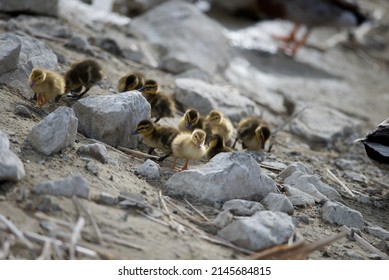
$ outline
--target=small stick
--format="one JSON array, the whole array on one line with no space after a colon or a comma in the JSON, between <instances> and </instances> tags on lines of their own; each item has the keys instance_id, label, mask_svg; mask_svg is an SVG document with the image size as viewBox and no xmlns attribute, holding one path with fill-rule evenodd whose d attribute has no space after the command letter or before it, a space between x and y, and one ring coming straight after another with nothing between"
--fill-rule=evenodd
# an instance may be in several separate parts
<instances>
[{"instance_id":1,"label":"small stick","mask_svg":"<svg viewBox=\"0 0 389 280\"><path fill-rule=\"evenodd\" d=\"M166 227L169 227L169 224L163 221L157 219L149 215L148 215L141 211L138 211L136 212L143 216L152 221L162 225Z\"/></svg>"},{"instance_id":2,"label":"small stick","mask_svg":"<svg viewBox=\"0 0 389 280\"><path fill-rule=\"evenodd\" d=\"M179 206L172 201L170 200L172 199L167 199L168 203L172 204L177 210L189 218L189 219L193 219L193 216L192 216Z\"/></svg>"},{"instance_id":3,"label":"small stick","mask_svg":"<svg viewBox=\"0 0 389 280\"><path fill-rule=\"evenodd\" d=\"M254 252L250 250L239 247L231 243L211 237L210 237L206 235L200 235L200 238L215 244L223 246L248 255L253 254Z\"/></svg>"},{"instance_id":4,"label":"small stick","mask_svg":"<svg viewBox=\"0 0 389 280\"><path fill-rule=\"evenodd\" d=\"M70 223L62 220L57 219L53 217L47 215L42 212L37 212L33 215L39 219L43 219L49 221L50 221L59 225L64 226L65 226L71 229L73 228L73 224Z\"/></svg>"},{"instance_id":5,"label":"small stick","mask_svg":"<svg viewBox=\"0 0 389 280\"><path fill-rule=\"evenodd\" d=\"M50 240L46 240L44 243L44 245L40 256L37 257L36 260L50 260L51 258L52 249L51 246L51 242Z\"/></svg>"},{"instance_id":6,"label":"small stick","mask_svg":"<svg viewBox=\"0 0 389 280\"><path fill-rule=\"evenodd\" d=\"M162 196L162 194L160 190L158 194L159 195L159 199L165 212L166 212L166 214L171 222L173 221L173 219L171 215L169 210L168 209L166 204Z\"/></svg>"},{"instance_id":7,"label":"small stick","mask_svg":"<svg viewBox=\"0 0 389 280\"><path fill-rule=\"evenodd\" d=\"M154 159L158 160L161 157L148 154L138 151L137 151L120 146L118 146L117 149L121 151L126 153L127 154L137 157L143 158Z\"/></svg>"},{"instance_id":8,"label":"small stick","mask_svg":"<svg viewBox=\"0 0 389 280\"><path fill-rule=\"evenodd\" d=\"M60 260L65 260L63 251L58 244L54 243L52 243L52 247L54 248L53 253L53 259Z\"/></svg>"},{"instance_id":9,"label":"small stick","mask_svg":"<svg viewBox=\"0 0 389 280\"><path fill-rule=\"evenodd\" d=\"M4 250L0 251L0 260L3 260L7 258L7 257L10 253L10 249L14 242L14 236L10 235L10 237L7 237L3 244L3 249Z\"/></svg>"},{"instance_id":10,"label":"small stick","mask_svg":"<svg viewBox=\"0 0 389 280\"><path fill-rule=\"evenodd\" d=\"M345 190L351 197L355 197L355 196L349 188L341 181L327 168L328 169L326 169L330 176Z\"/></svg>"},{"instance_id":11,"label":"small stick","mask_svg":"<svg viewBox=\"0 0 389 280\"><path fill-rule=\"evenodd\" d=\"M45 240L50 240L52 243L57 245L61 247L65 247L67 243L65 243L60 240L51 238L32 232L26 231L25 233L24 231L24 236L30 240L43 244L47 241ZM98 257L98 255L93 251L87 248L76 245L75 248L76 252L77 252L86 256L94 258Z\"/></svg>"},{"instance_id":12,"label":"small stick","mask_svg":"<svg viewBox=\"0 0 389 280\"><path fill-rule=\"evenodd\" d=\"M379 250L372 245L360 236L347 227L348 226L343 225L339 230L345 232L349 235L350 235L353 233L354 233L352 237L364 248L374 254L376 254L380 256L382 260L389 260L389 256Z\"/></svg>"},{"instance_id":13,"label":"small stick","mask_svg":"<svg viewBox=\"0 0 389 280\"><path fill-rule=\"evenodd\" d=\"M30 249L33 249L33 244L27 240L21 231L9 220L4 216L1 213L0 216L0 221L4 223L13 234L23 243Z\"/></svg>"},{"instance_id":14,"label":"small stick","mask_svg":"<svg viewBox=\"0 0 389 280\"><path fill-rule=\"evenodd\" d=\"M281 171L285 170L282 168L276 167L262 163L259 164L261 168L269 169L270 170Z\"/></svg>"},{"instance_id":15,"label":"small stick","mask_svg":"<svg viewBox=\"0 0 389 280\"><path fill-rule=\"evenodd\" d=\"M186 199L184 199L187 204L197 213L205 220L208 222L210 222L210 220L201 212L197 209Z\"/></svg>"},{"instance_id":16,"label":"small stick","mask_svg":"<svg viewBox=\"0 0 389 280\"><path fill-rule=\"evenodd\" d=\"M145 250L141 247L137 245L132 243L125 240L110 236L106 235L104 235L104 238L108 241L110 241L119 245L122 245L131 248L141 251Z\"/></svg>"},{"instance_id":17,"label":"small stick","mask_svg":"<svg viewBox=\"0 0 389 280\"><path fill-rule=\"evenodd\" d=\"M75 249L76 245L81 233L83 226L84 228L85 223L85 219L81 216L80 216L75 226L74 226L72 234L70 240L70 259L74 260L75 258L75 254L76 250Z\"/></svg>"},{"instance_id":18,"label":"small stick","mask_svg":"<svg viewBox=\"0 0 389 280\"><path fill-rule=\"evenodd\" d=\"M75 203L79 205L79 206L84 212L88 217L96 233L99 243L100 244L104 244L104 241L103 236L98 226L96 221L92 215L90 209L82 203L80 199L79 199L75 196L72 197L73 203Z\"/></svg>"}]
</instances>

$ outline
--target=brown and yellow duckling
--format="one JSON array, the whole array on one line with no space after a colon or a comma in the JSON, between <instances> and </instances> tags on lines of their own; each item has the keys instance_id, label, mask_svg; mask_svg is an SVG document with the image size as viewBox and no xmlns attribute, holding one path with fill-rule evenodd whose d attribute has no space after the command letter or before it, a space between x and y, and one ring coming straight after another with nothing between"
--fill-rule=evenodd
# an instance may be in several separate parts
<instances>
[{"instance_id":1,"label":"brown and yellow duckling","mask_svg":"<svg viewBox=\"0 0 389 280\"><path fill-rule=\"evenodd\" d=\"M177 158L181 158L185 159L185 163L181 170L186 170L189 168L188 165L189 160L199 160L206 154L207 150L205 146L205 141L206 135L205 131L199 129L195 129L191 134L187 132L182 132L176 136L172 143L172 149L174 157L173 167L171 168L175 169L176 163Z\"/></svg>"},{"instance_id":2,"label":"brown and yellow duckling","mask_svg":"<svg viewBox=\"0 0 389 280\"><path fill-rule=\"evenodd\" d=\"M172 154L172 142L179 133L178 129L173 127L156 124L148 120L143 120L138 123L136 130L131 133L132 135L141 134L143 138L145 144L150 147L149 154L151 154L155 148L160 150L166 154L157 160L162 161Z\"/></svg>"},{"instance_id":3,"label":"brown and yellow duckling","mask_svg":"<svg viewBox=\"0 0 389 280\"><path fill-rule=\"evenodd\" d=\"M157 119L154 121L157 122L162 118L165 117L174 117L176 111L176 107L175 102L173 98L159 91L159 85L156 81L152 80L146 80L143 89L140 90L142 94L151 105L151 116Z\"/></svg>"},{"instance_id":4,"label":"brown and yellow duckling","mask_svg":"<svg viewBox=\"0 0 389 280\"><path fill-rule=\"evenodd\" d=\"M233 146L234 147L238 139L242 139L242 147L248 150L259 151L263 150L265 146L265 142L269 139L271 132L266 122L259 117L246 117L239 122L237 130L237 137Z\"/></svg>"},{"instance_id":5,"label":"brown and yellow duckling","mask_svg":"<svg viewBox=\"0 0 389 280\"><path fill-rule=\"evenodd\" d=\"M218 154L224 152L232 152L234 151L232 148L225 146L224 140L222 136L219 134L215 134L211 136L208 146L209 145L208 150L207 148L206 158L208 161Z\"/></svg>"},{"instance_id":6,"label":"brown and yellow duckling","mask_svg":"<svg viewBox=\"0 0 389 280\"><path fill-rule=\"evenodd\" d=\"M66 92L71 92L67 95L72 98L79 99L89 91L93 86L104 78L104 74L101 67L99 63L91 59L86 60L72 64L70 69L65 73L66 88ZM84 86L84 90L82 93L81 91Z\"/></svg>"},{"instance_id":7,"label":"brown and yellow duckling","mask_svg":"<svg viewBox=\"0 0 389 280\"><path fill-rule=\"evenodd\" d=\"M36 99L36 106L41 107L47 102L54 98L55 98L56 102L65 92L65 81L63 77L59 74L53 71L45 69L37 68L33 68L31 73L29 77L29 85L34 92L34 99Z\"/></svg>"},{"instance_id":8,"label":"brown and yellow duckling","mask_svg":"<svg viewBox=\"0 0 389 280\"><path fill-rule=\"evenodd\" d=\"M204 129L205 119L205 117L201 115L200 114L196 109L190 108L188 109L187 109L183 116L180 120L178 126L179 130L185 132L183 131L191 132L195 130L196 129Z\"/></svg>"},{"instance_id":9,"label":"brown and yellow duckling","mask_svg":"<svg viewBox=\"0 0 389 280\"><path fill-rule=\"evenodd\" d=\"M216 134L220 134L223 138L225 143L229 143L229 142L232 137L234 127L229 119L223 116L221 112L216 110L212 110L208 115L206 118L207 122L206 126L207 126L206 132L210 131L212 135Z\"/></svg>"},{"instance_id":10,"label":"brown and yellow duckling","mask_svg":"<svg viewBox=\"0 0 389 280\"><path fill-rule=\"evenodd\" d=\"M120 78L117 87L119 92L123 92L127 91L138 90L142 89L144 86L145 79L143 74L136 72L134 72L126 75Z\"/></svg>"}]
</instances>

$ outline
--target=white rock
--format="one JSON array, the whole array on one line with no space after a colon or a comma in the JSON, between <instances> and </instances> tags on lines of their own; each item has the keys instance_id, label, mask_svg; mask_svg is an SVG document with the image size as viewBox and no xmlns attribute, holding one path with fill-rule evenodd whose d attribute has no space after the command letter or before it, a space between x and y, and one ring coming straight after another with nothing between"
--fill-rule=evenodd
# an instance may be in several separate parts
<instances>
[{"instance_id":1,"label":"white rock","mask_svg":"<svg viewBox=\"0 0 389 280\"><path fill-rule=\"evenodd\" d=\"M22 162L9 148L9 140L6 134L0 130L0 182L5 181L17 181L22 179L25 175L25 171L24 166Z\"/></svg>"},{"instance_id":2,"label":"white rock","mask_svg":"<svg viewBox=\"0 0 389 280\"><path fill-rule=\"evenodd\" d=\"M212 222L215 225L220 229L224 228L226 226L232 222L234 217L232 213L230 211L226 210L221 212L220 212Z\"/></svg>"},{"instance_id":3,"label":"white rock","mask_svg":"<svg viewBox=\"0 0 389 280\"><path fill-rule=\"evenodd\" d=\"M216 108L220 110L234 122L239 122L241 118L251 115L260 114L255 103L249 99L241 95L238 90L229 86L222 86L212 85L200 80L187 78L176 79L176 92L175 99L186 107L192 107L198 109L201 114L207 114L212 110Z\"/></svg>"},{"instance_id":4,"label":"white rock","mask_svg":"<svg viewBox=\"0 0 389 280\"><path fill-rule=\"evenodd\" d=\"M199 68L208 73L212 74L216 72L227 65L231 54L230 45L223 33L223 28L216 22L197 9L194 5L180 1L169 1L158 6L136 18L130 23L130 33L141 39L163 46L166 50L165 54L161 54L161 67L162 67L174 73L179 73L187 70L191 68Z\"/></svg>"},{"instance_id":5,"label":"white rock","mask_svg":"<svg viewBox=\"0 0 389 280\"><path fill-rule=\"evenodd\" d=\"M364 226L364 221L362 215L359 211L354 210L342 204L337 202L327 201L322 208L322 216L324 221L332 224L341 225L339 226L345 225L349 227L357 228L362 230Z\"/></svg>"},{"instance_id":6,"label":"white rock","mask_svg":"<svg viewBox=\"0 0 389 280\"><path fill-rule=\"evenodd\" d=\"M220 203L233 199L242 199L256 201L262 200L268 193L277 192L277 188L275 182L262 172L255 160L249 154L237 152L238 153L222 153L217 155L207 163L198 168L180 172L173 175L166 183L166 192L168 196L182 197L186 197L212 205L217 202Z\"/></svg>"},{"instance_id":7,"label":"white rock","mask_svg":"<svg viewBox=\"0 0 389 280\"><path fill-rule=\"evenodd\" d=\"M343 137L349 135L356 127L358 123L352 118L334 109L323 106L311 106L301 112L290 124L290 129L292 133L305 139L313 146L330 144L339 137Z\"/></svg>"},{"instance_id":8,"label":"white rock","mask_svg":"<svg viewBox=\"0 0 389 280\"><path fill-rule=\"evenodd\" d=\"M116 95L96 96L89 96L81 99L74 104L73 108L79 121L79 131L88 137L96 139L115 147L120 146L135 148L138 144L138 136L131 136L131 133L136 127L139 122L144 119L150 119L150 105L142 95L137 91L120 93Z\"/></svg>"},{"instance_id":9,"label":"white rock","mask_svg":"<svg viewBox=\"0 0 389 280\"><path fill-rule=\"evenodd\" d=\"M293 235L295 226L294 225L291 217L284 213L280 212L264 211L256 212L257 213L250 217L241 217L236 219L218 232L218 236L229 241L238 246L251 250L262 250L273 246L282 244L288 241L289 238Z\"/></svg>"},{"instance_id":10,"label":"white rock","mask_svg":"<svg viewBox=\"0 0 389 280\"><path fill-rule=\"evenodd\" d=\"M256 212L264 210L264 208L262 204L254 201L250 201L239 199L233 199L224 203L222 209L231 213L235 216L250 216L256 213Z\"/></svg>"},{"instance_id":11,"label":"white rock","mask_svg":"<svg viewBox=\"0 0 389 280\"><path fill-rule=\"evenodd\" d=\"M389 232L382 228L377 226L373 227L374 226L368 226L367 229L370 234L383 240L389 240Z\"/></svg>"},{"instance_id":12,"label":"white rock","mask_svg":"<svg viewBox=\"0 0 389 280\"><path fill-rule=\"evenodd\" d=\"M147 178L151 180L159 180L160 178L160 166L155 162L149 159L147 159L141 166L136 169L135 174L140 175Z\"/></svg>"},{"instance_id":13,"label":"white rock","mask_svg":"<svg viewBox=\"0 0 389 280\"><path fill-rule=\"evenodd\" d=\"M19 56L21 48L21 44L20 40L17 36L13 35L10 34L12 33L6 33L1 35L0 36L0 43L2 47L2 49L0 53L0 62L2 66L0 69L0 76L5 73L13 70L17 69L18 59L19 61Z\"/></svg>"},{"instance_id":14,"label":"white rock","mask_svg":"<svg viewBox=\"0 0 389 280\"><path fill-rule=\"evenodd\" d=\"M28 141L34 149L46 155L59 152L62 149L73 146L74 144L77 132L78 121L72 109L67 107L59 107L43 119L40 123L33 127L27 138Z\"/></svg>"},{"instance_id":15,"label":"white rock","mask_svg":"<svg viewBox=\"0 0 389 280\"><path fill-rule=\"evenodd\" d=\"M290 186L285 185L286 193L287 196L291 203L295 206L301 207L305 207L316 204L315 203L315 198L312 196L300 190Z\"/></svg>"},{"instance_id":16,"label":"white rock","mask_svg":"<svg viewBox=\"0 0 389 280\"><path fill-rule=\"evenodd\" d=\"M43 0L31 0L27 1L23 0L2 0L0 3L0 11L4 12L23 13L28 13L39 14L43 15L56 16L58 12L58 0L53 0L49 1Z\"/></svg>"},{"instance_id":17,"label":"white rock","mask_svg":"<svg viewBox=\"0 0 389 280\"><path fill-rule=\"evenodd\" d=\"M316 202L325 201L329 200L326 196L319 192L315 186L311 181L310 183L310 176L312 175L307 175L298 171L296 172L295 172L290 176L284 180L284 184L285 184L289 185L314 197Z\"/></svg>"},{"instance_id":18,"label":"white rock","mask_svg":"<svg viewBox=\"0 0 389 280\"><path fill-rule=\"evenodd\" d=\"M62 180L54 181L50 181L36 185L33 189L34 192L40 194L47 194L57 196L64 196L68 197L77 196L84 198L88 198L89 194L89 188L87 180L81 176L70 177Z\"/></svg>"},{"instance_id":19,"label":"white rock","mask_svg":"<svg viewBox=\"0 0 389 280\"><path fill-rule=\"evenodd\" d=\"M267 209L273 211L277 211L286 213L290 215L292 215L294 211L293 205L291 202L285 195L281 194L273 193L269 193L261 202L262 205Z\"/></svg>"},{"instance_id":20,"label":"white rock","mask_svg":"<svg viewBox=\"0 0 389 280\"><path fill-rule=\"evenodd\" d=\"M297 162L291 164L282 171L282 172L277 176L283 180L292 175L294 172L299 171L305 174L309 174L310 175L314 173L307 167L304 164Z\"/></svg>"}]
</instances>

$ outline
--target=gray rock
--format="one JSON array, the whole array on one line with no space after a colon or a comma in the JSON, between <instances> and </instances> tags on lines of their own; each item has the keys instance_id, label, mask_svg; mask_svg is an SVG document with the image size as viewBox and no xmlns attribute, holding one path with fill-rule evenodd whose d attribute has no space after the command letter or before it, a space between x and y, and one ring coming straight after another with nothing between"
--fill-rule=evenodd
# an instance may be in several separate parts
<instances>
[{"instance_id":1,"label":"gray rock","mask_svg":"<svg viewBox=\"0 0 389 280\"><path fill-rule=\"evenodd\" d=\"M319 192L315 186L310 180L311 175L307 175L298 171L296 172L295 172L284 180L284 183L302 191L310 195L314 198L316 202L325 201L329 200L326 196Z\"/></svg>"},{"instance_id":2,"label":"gray rock","mask_svg":"<svg viewBox=\"0 0 389 280\"><path fill-rule=\"evenodd\" d=\"M307 179L317 188L318 191L324 195L329 199L334 201L343 202L343 200L340 194L333 188L330 185L326 184L320 180L317 176L311 176Z\"/></svg>"},{"instance_id":3,"label":"gray rock","mask_svg":"<svg viewBox=\"0 0 389 280\"><path fill-rule=\"evenodd\" d=\"M257 106L254 102L240 94L238 90L230 87L213 85L207 83L200 80L184 78L176 79L176 94L175 99L186 107L190 107L197 108L201 114L207 114L216 107L234 122L239 122L241 118L251 115L258 114Z\"/></svg>"},{"instance_id":4,"label":"gray rock","mask_svg":"<svg viewBox=\"0 0 389 280\"><path fill-rule=\"evenodd\" d=\"M224 228L225 227L233 221L234 217L234 216L230 211L226 210L221 212L220 212L212 222L215 225L220 229Z\"/></svg>"},{"instance_id":5,"label":"gray rock","mask_svg":"<svg viewBox=\"0 0 389 280\"><path fill-rule=\"evenodd\" d=\"M10 36L9 33L5 33L7 34L5 35L0 36L0 44L2 47L2 49L0 53L0 62L2 66L0 70L0 76L5 73L13 70L17 69L17 66L20 52L21 48L21 43L18 37L14 36Z\"/></svg>"},{"instance_id":6,"label":"gray rock","mask_svg":"<svg viewBox=\"0 0 389 280\"><path fill-rule=\"evenodd\" d=\"M22 162L9 148L9 141L8 137L5 133L0 130L0 182L5 181L18 181L22 179L25 175L25 171L24 166Z\"/></svg>"},{"instance_id":7,"label":"gray rock","mask_svg":"<svg viewBox=\"0 0 389 280\"><path fill-rule=\"evenodd\" d=\"M346 170L345 173L345 175L353 181L359 183L366 185L368 181L368 179L362 174L361 173L350 170Z\"/></svg>"},{"instance_id":8,"label":"gray rock","mask_svg":"<svg viewBox=\"0 0 389 280\"><path fill-rule=\"evenodd\" d=\"M92 161L91 161L87 163L86 166L86 170L93 174L93 175L97 176L99 172L99 167Z\"/></svg>"},{"instance_id":9,"label":"gray rock","mask_svg":"<svg viewBox=\"0 0 389 280\"><path fill-rule=\"evenodd\" d=\"M191 68L198 68L210 74L216 73L220 69L226 66L230 57L230 45L223 32L223 28L216 22L197 9L194 5L180 1L169 1L158 6L140 16L133 19L130 24L130 33L141 39L163 46L166 50L165 54L161 53L161 66L169 71L176 73L183 72Z\"/></svg>"},{"instance_id":10,"label":"gray rock","mask_svg":"<svg viewBox=\"0 0 389 280\"><path fill-rule=\"evenodd\" d=\"M377 226L376 227L368 226L367 229L369 233L370 234L374 236L383 240L389 240L389 232L382 228Z\"/></svg>"},{"instance_id":11,"label":"gray rock","mask_svg":"<svg viewBox=\"0 0 389 280\"><path fill-rule=\"evenodd\" d=\"M32 115L28 108L26 106L22 105L19 105L15 106L15 114L23 117L30 118L32 117Z\"/></svg>"},{"instance_id":12,"label":"gray rock","mask_svg":"<svg viewBox=\"0 0 389 280\"><path fill-rule=\"evenodd\" d=\"M86 38L85 38L81 36L74 36L68 40L65 44L65 48L66 47L83 52L91 55L93 54L91 46Z\"/></svg>"},{"instance_id":13,"label":"gray rock","mask_svg":"<svg viewBox=\"0 0 389 280\"><path fill-rule=\"evenodd\" d=\"M64 196L69 197L76 196L84 198L88 198L89 192L89 188L87 180L81 176L70 177L62 180L56 181L50 181L43 183L37 185L33 187L33 192L40 194L45 194L57 196Z\"/></svg>"},{"instance_id":14,"label":"gray rock","mask_svg":"<svg viewBox=\"0 0 389 280\"><path fill-rule=\"evenodd\" d=\"M120 146L135 148L138 144L138 136L131 136L131 132L135 129L137 125L141 120L150 118L150 105L142 95L137 91L132 91L114 95L98 96L89 96L81 99L74 104L73 108L79 121L79 131L88 137L96 139L115 147Z\"/></svg>"},{"instance_id":15,"label":"gray rock","mask_svg":"<svg viewBox=\"0 0 389 280\"><path fill-rule=\"evenodd\" d=\"M203 81L207 83L211 83L212 79L210 75L202 70L201 69L193 68L194 69L190 69L178 75L177 74L177 78L187 78L199 80Z\"/></svg>"},{"instance_id":16,"label":"gray rock","mask_svg":"<svg viewBox=\"0 0 389 280\"><path fill-rule=\"evenodd\" d=\"M30 13L43 15L56 16L58 12L58 0L47 1L45 0L31 0L27 1L21 0L2 0L0 3L0 11L4 12L21 13Z\"/></svg>"},{"instance_id":17,"label":"gray rock","mask_svg":"<svg viewBox=\"0 0 389 280\"><path fill-rule=\"evenodd\" d=\"M108 158L108 153L106 148L103 144L95 143L93 144L82 145L77 151L80 155L87 156L91 157L103 163L108 163L109 157Z\"/></svg>"},{"instance_id":18,"label":"gray rock","mask_svg":"<svg viewBox=\"0 0 389 280\"><path fill-rule=\"evenodd\" d=\"M119 200L118 196L113 195L108 193L102 192L102 194L101 192L97 198L96 197L96 202L108 205L116 205L119 201Z\"/></svg>"},{"instance_id":19,"label":"gray rock","mask_svg":"<svg viewBox=\"0 0 389 280\"><path fill-rule=\"evenodd\" d=\"M40 123L33 127L27 138L28 141L34 149L46 155L59 152L62 149L73 146L74 144L77 132L78 121L72 109L67 107L60 107L44 118Z\"/></svg>"},{"instance_id":20,"label":"gray rock","mask_svg":"<svg viewBox=\"0 0 389 280\"><path fill-rule=\"evenodd\" d=\"M251 250L262 250L277 245L283 244L293 235L295 227L290 216L284 213L268 211L260 211L250 217L243 217L236 219L218 232L218 236L229 241L238 246Z\"/></svg>"},{"instance_id":21,"label":"gray rock","mask_svg":"<svg viewBox=\"0 0 389 280\"><path fill-rule=\"evenodd\" d=\"M136 169L135 174L140 175L147 178L151 180L159 180L160 178L160 166L155 162L149 159L147 159L141 166Z\"/></svg>"},{"instance_id":22,"label":"gray rock","mask_svg":"<svg viewBox=\"0 0 389 280\"><path fill-rule=\"evenodd\" d=\"M302 173L310 175L314 173L307 167L303 164L298 162L294 163L293 163L284 169L284 170L277 176L283 180L290 176L295 172L298 171Z\"/></svg>"},{"instance_id":23,"label":"gray rock","mask_svg":"<svg viewBox=\"0 0 389 280\"><path fill-rule=\"evenodd\" d=\"M373 200L368 196L364 194L360 193L361 194L357 194L356 196L358 203L369 205L373 205Z\"/></svg>"},{"instance_id":24,"label":"gray rock","mask_svg":"<svg viewBox=\"0 0 389 280\"><path fill-rule=\"evenodd\" d=\"M349 117L342 113L334 109L323 106L311 106L300 113L290 124L290 129L292 133L307 140L312 146L332 144L338 137L347 137L351 132L355 130L357 123L354 118Z\"/></svg>"},{"instance_id":25,"label":"gray rock","mask_svg":"<svg viewBox=\"0 0 389 280\"><path fill-rule=\"evenodd\" d=\"M358 165L359 164L358 161L354 160L339 159L335 161L335 165L343 170L352 170L354 171Z\"/></svg>"},{"instance_id":26,"label":"gray rock","mask_svg":"<svg viewBox=\"0 0 389 280\"><path fill-rule=\"evenodd\" d=\"M256 213L256 212L264 210L264 208L262 204L254 201L250 201L239 199L234 199L228 201L224 203L222 209L231 213L235 216L250 216Z\"/></svg>"},{"instance_id":27,"label":"gray rock","mask_svg":"<svg viewBox=\"0 0 389 280\"><path fill-rule=\"evenodd\" d=\"M347 225L345 226L361 229L364 227L364 221L361 213L346 206L342 204L337 202L327 201L322 208L322 216L325 222L332 224L341 225Z\"/></svg>"},{"instance_id":28,"label":"gray rock","mask_svg":"<svg viewBox=\"0 0 389 280\"><path fill-rule=\"evenodd\" d=\"M269 193L261 202L262 205L267 209L273 211L277 211L286 213L290 215L292 215L294 211L293 205L285 195L281 194L273 193Z\"/></svg>"},{"instance_id":29,"label":"gray rock","mask_svg":"<svg viewBox=\"0 0 389 280\"><path fill-rule=\"evenodd\" d=\"M285 185L286 194L289 200L294 206L301 207L305 207L316 204L315 203L315 198L312 196L300 190L290 186Z\"/></svg>"},{"instance_id":30,"label":"gray rock","mask_svg":"<svg viewBox=\"0 0 389 280\"><path fill-rule=\"evenodd\" d=\"M24 97L28 99L32 99L33 93L28 84L27 81L31 71L34 67L45 68L45 69L54 70L58 62L57 57L52 50L49 49L44 43L33 38L27 35L21 36L10 33L2 33L0 36L0 42L4 45L10 44L14 46L13 48L19 48L15 45L20 45L20 50L19 55L15 56L18 52L15 50L6 59L8 64L10 65L7 72L0 70L3 74L0 75L0 82L11 86L20 90ZM13 70L9 70L15 67L17 64L17 68Z\"/></svg>"},{"instance_id":31,"label":"gray rock","mask_svg":"<svg viewBox=\"0 0 389 280\"><path fill-rule=\"evenodd\" d=\"M262 200L268 193L277 192L277 188L275 182L270 178L262 173L258 165L252 157L245 153L236 152L238 153L223 153L219 154L213 158L207 163L198 168L180 172L173 175L166 183L166 191L167 195L177 197L188 197L212 205L218 202L224 202L233 199L242 199L256 201Z\"/></svg>"}]
</instances>

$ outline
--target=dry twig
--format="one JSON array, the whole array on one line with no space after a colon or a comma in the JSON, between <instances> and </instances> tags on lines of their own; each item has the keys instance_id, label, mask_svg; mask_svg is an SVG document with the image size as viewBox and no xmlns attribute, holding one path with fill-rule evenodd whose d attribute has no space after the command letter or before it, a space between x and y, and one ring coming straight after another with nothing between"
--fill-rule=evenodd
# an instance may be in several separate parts
<instances>
[{"instance_id":1,"label":"dry twig","mask_svg":"<svg viewBox=\"0 0 389 280\"><path fill-rule=\"evenodd\" d=\"M326 169L329 174L333 180L334 180L348 193L351 197L355 197L355 196L349 188L339 179L328 169Z\"/></svg>"},{"instance_id":2,"label":"dry twig","mask_svg":"<svg viewBox=\"0 0 389 280\"><path fill-rule=\"evenodd\" d=\"M36 258L38 260L49 260L51 259L52 251L51 244L51 240L46 240L44 243L43 249L42 250L41 255Z\"/></svg>"},{"instance_id":3,"label":"dry twig","mask_svg":"<svg viewBox=\"0 0 389 280\"><path fill-rule=\"evenodd\" d=\"M185 201L196 213L197 213L205 220L208 222L210 222L210 220L201 212L196 208L188 201L187 200L186 198Z\"/></svg>"},{"instance_id":4,"label":"dry twig","mask_svg":"<svg viewBox=\"0 0 389 280\"><path fill-rule=\"evenodd\" d=\"M75 226L74 226L72 234L70 240L70 246L69 250L70 254L70 259L74 260L75 259L76 245L81 234L82 228L84 227L85 223L85 219L81 216L80 216Z\"/></svg>"},{"instance_id":5,"label":"dry twig","mask_svg":"<svg viewBox=\"0 0 389 280\"><path fill-rule=\"evenodd\" d=\"M154 159L158 160L160 157L148 154L138 151L137 151L120 146L118 146L117 149L121 151L126 153L127 154L137 157L143 158Z\"/></svg>"},{"instance_id":6,"label":"dry twig","mask_svg":"<svg viewBox=\"0 0 389 280\"><path fill-rule=\"evenodd\" d=\"M0 221L3 222L12 233L23 243L30 249L33 249L33 244L28 240L26 238L23 234L11 221L7 219L4 215L0 214Z\"/></svg>"}]
</instances>

